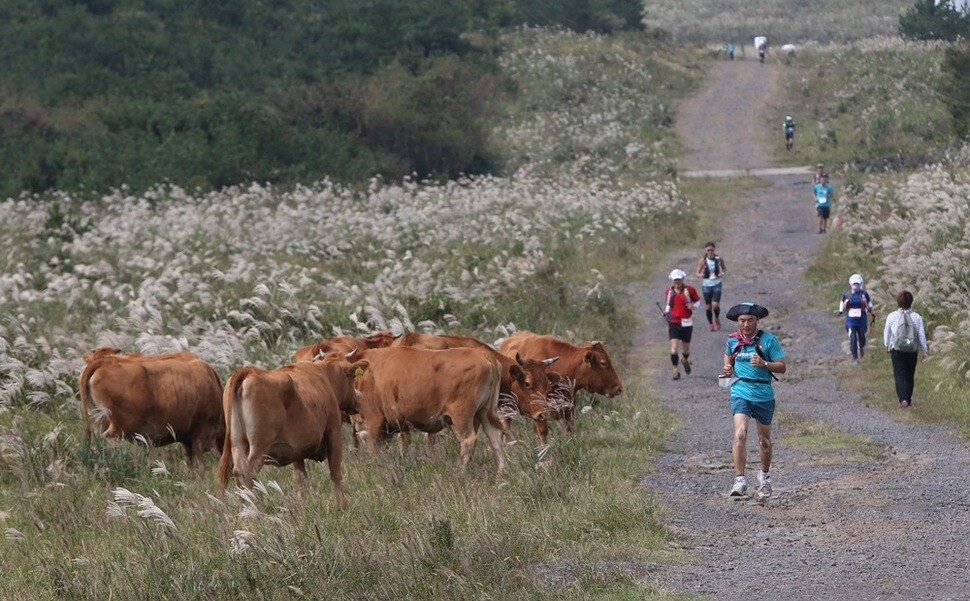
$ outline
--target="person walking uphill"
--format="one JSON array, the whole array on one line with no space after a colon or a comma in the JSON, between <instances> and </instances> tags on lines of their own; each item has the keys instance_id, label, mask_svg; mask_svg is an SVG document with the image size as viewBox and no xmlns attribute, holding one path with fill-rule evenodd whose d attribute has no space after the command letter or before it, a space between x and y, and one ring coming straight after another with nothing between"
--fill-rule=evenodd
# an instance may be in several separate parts
<instances>
[{"instance_id":1,"label":"person walking uphill","mask_svg":"<svg viewBox=\"0 0 970 601\"><path fill-rule=\"evenodd\" d=\"M726 273L726 266L723 259L716 254L714 241L707 243L705 247L705 255L699 259L695 275L703 280L702 290L705 306L706 315L710 331L720 330L721 326L720 319L720 302L722 294L722 283L721 279Z\"/></svg>"},{"instance_id":2,"label":"person walking uphill","mask_svg":"<svg viewBox=\"0 0 970 601\"><path fill-rule=\"evenodd\" d=\"M861 274L853 274L849 279L850 290L842 294L839 305L838 315L846 314L845 321L846 330L849 336L850 349L854 364L858 364L864 355L869 315L875 322L875 313L869 293L863 289L864 281Z\"/></svg>"},{"instance_id":3,"label":"person walking uphill","mask_svg":"<svg viewBox=\"0 0 970 601\"><path fill-rule=\"evenodd\" d=\"M915 383L915 374L919 349L928 354L928 346L922 317L917 313L912 311L913 295L908 291L904 290L897 295L898 309L887 316L884 328L884 344L891 357L896 392L900 407L907 408L913 404L912 396Z\"/></svg>"},{"instance_id":4,"label":"person walking uphill","mask_svg":"<svg viewBox=\"0 0 970 601\"><path fill-rule=\"evenodd\" d=\"M814 185L813 189L815 198L819 229L818 233L823 234L827 232L827 223L830 215L831 203L834 192L826 174L822 174L819 183Z\"/></svg>"},{"instance_id":5,"label":"person walking uphill","mask_svg":"<svg viewBox=\"0 0 970 601\"><path fill-rule=\"evenodd\" d=\"M672 285L665 290L665 304L663 312L668 322L668 332L670 343L670 356L674 374L673 379L678 381L681 377L678 365L678 343L682 343L682 352L684 372L689 375L691 371L690 356L690 344L692 337L693 326L692 319L693 309L700 305L700 297L694 287L685 285L684 280L686 273L679 269L675 269L668 275Z\"/></svg>"},{"instance_id":6,"label":"person walking uphill","mask_svg":"<svg viewBox=\"0 0 970 601\"><path fill-rule=\"evenodd\" d=\"M769 312L766 308L751 302L745 302L732 307L726 314L727 319L738 322L738 331L729 336L725 350L723 370L719 377L729 382L731 391L729 403L733 417L734 432L732 450L735 478L730 492L730 496L745 496L748 489L746 473L748 427L751 418L755 418L759 444L760 464L758 491L761 497L768 497L771 493L770 467L772 458L771 425L775 408L775 398L772 383L776 373L786 373L785 354L776 337L772 334L759 329L760 320L766 318Z\"/></svg>"}]
</instances>

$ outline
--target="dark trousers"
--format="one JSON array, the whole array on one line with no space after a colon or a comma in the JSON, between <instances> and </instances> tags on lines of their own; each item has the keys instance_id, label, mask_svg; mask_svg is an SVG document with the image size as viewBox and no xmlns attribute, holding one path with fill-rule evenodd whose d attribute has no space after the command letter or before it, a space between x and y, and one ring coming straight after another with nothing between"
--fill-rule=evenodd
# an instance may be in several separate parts
<instances>
[{"instance_id":1,"label":"dark trousers","mask_svg":"<svg viewBox=\"0 0 970 601\"><path fill-rule=\"evenodd\" d=\"M909 353L892 350L890 352L897 396L900 401L911 401L915 382L914 380L918 357L918 352Z\"/></svg>"}]
</instances>

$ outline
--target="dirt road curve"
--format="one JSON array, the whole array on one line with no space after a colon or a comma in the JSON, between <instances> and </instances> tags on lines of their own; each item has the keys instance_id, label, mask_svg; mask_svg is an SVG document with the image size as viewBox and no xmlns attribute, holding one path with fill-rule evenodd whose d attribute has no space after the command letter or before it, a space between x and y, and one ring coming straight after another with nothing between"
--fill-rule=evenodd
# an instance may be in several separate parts
<instances>
[{"instance_id":1,"label":"dirt road curve","mask_svg":"<svg viewBox=\"0 0 970 601\"><path fill-rule=\"evenodd\" d=\"M772 310L763 326L778 335L788 356L789 372L776 387L779 409L775 426L774 494L767 506L726 496L733 476L730 464L731 422L724 391L715 385L730 321L721 332L708 333L702 308L696 315L692 375L671 382L665 323L656 315L655 300L661 300L667 273L676 266L692 274L702 249L685 249L644 282L631 285L629 292L646 325L637 333L646 377L679 419L673 430L669 451L642 481L670 510L669 520L697 563L664 567L654 577L665 590L699 593L715 599L856 600L879 599L970 600L970 500L967 483L970 461L967 445L941 427L916 424L901 411L886 412L864 405L856 395L839 390L833 371L848 359L842 350L843 329L832 313L809 311L802 297L807 289L801 273L819 245L807 175L770 176L770 186L752 190L742 213L722 216L724 236L717 247L728 263L723 306L751 299ZM753 169L772 166L765 137L776 119L770 107L778 85L776 68L749 60L715 65L709 85L682 107L677 125L690 152L681 167L694 170ZM818 457L796 451L786 441L786 430L797 416L826 422L844 431L877 440L885 450L876 459L841 455ZM757 473L757 455L754 439L749 440L749 478ZM878 335L869 345L870 353L883 352Z\"/></svg>"}]
</instances>

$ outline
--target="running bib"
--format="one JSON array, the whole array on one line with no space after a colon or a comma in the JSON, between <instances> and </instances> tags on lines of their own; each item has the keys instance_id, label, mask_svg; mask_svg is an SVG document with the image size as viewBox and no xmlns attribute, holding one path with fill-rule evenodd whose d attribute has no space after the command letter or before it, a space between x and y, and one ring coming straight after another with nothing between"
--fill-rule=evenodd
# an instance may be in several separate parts
<instances>
[{"instance_id":1,"label":"running bib","mask_svg":"<svg viewBox=\"0 0 970 601\"><path fill-rule=\"evenodd\" d=\"M692 327L692 318L682 318L681 321L680 326L683 327Z\"/></svg>"},{"instance_id":2,"label":"running bib","mask_svg":"<svg viewBox=\"0 0 970 601\"><path fill-rule=\"evenodd\" d=\"M820 204L827 204L828 202L828 197L824 196L821 196L817 197L817 203Z\"/></svg>"},{"instance_id":3,"label":"running bib","mask_svg":"<svg viewBox=\"0 0 970 601\"><path fill-rule=\"evenodd\" d=\"M848 311L848 317L853 318L857 318L862 317L862 309L860 308L850 308Z\"/></svg>"}]
</instances>

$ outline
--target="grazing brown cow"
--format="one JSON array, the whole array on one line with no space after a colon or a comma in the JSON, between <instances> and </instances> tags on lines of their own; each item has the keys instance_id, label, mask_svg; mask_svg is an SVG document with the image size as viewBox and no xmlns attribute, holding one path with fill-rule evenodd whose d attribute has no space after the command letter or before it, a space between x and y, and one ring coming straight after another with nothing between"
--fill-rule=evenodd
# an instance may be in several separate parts
<instances>
[{"instance_id":1,"label":"grazing brown cow","mask_svg":"<svg viewBox=\"0 0 970 601\"><path fill-rule=\"evenodd\" d=\"M221 404L222 386L218 376L209 364L190 353L176 353L150 356L134 354L119 354L116 349L100 348L85 354L85 359L91 359L79 377L82 418L84 422L86 438L90 439L92 430L90 409L95 407L102 415L102 432L105 437L132 439L139 434L153 445L160 446L178 442L185 448L189 465L198 465L204 452L210 449L218 451L224 436L224 423Z\"/></svg>"},{"instance_id":2,"label":"grazing brown cow","mask_svg":"<svg viewBox=\"0 0 970 601\"><path fill-rule=\"evenodd\" d=\"M480 348L492 353L502 366L501 396L500 403L510 400L520 414L539 422L544 422L548 419L558 419L557 404L548 400L551 382L559 382L560 378L556 373L546 371L548 367L557 361L557 357L545 358L541 360L524 359L518 354L508 357L497 352L489 345L473 337L442 335L433 335L411 332L395 340L392 346L405 346L437 350L452 348ZM540 436L541 441L545 443L544 437ZM538 422L536 426L539 433Z\"/></svg>"},{"instance_id":3,"label":"grazing brown cow","mask_svg":"<svg viewBox=\"0 0 970 601\"><path fill-rule=\"evenodd\" d=\"M343 354L355 349L362 352L369 349L389 347L394 341L393 333L387 331L381 331L366 337L358 338L347 336L333 337L298 349L294 356L294 362L312 361L321 354L337 351Z\"/></svg>"},{"instance_id":4,"label":"grazing brown cow","mask_svg":"<svg viewBox=\"0 0 970 601\"><path fill-rule=\"evenodd\" d=\"M524 330L502 341L501 352L507 356L520 354L524 357L536 359L553 356L558 356L556 372L562 376L563 381L555 385L559 392L553 394L562 400L563 409L560 414L564 421L566 431L572 431L573 415L571 397L573 387L597 394L613 397L622 393L622 385L603 342L585 342L583 346L576 346L550 335L538 335ZM537 421L537 429L540 439L544 438L545 423L540 426Z\"/></svg>"},{"instance_id":5,"label":"grazing brown cow","mask_svg":"<svg viewBox=\"0 0 970 601\"><path fill-rule=\"evenodd\" d=\"M218 473L219 488L225 489L231 472L239 486L251 487L254 479L267 459L281 466L293 463L298 487L303 490L307 479L305 460L328 461L330 476L339 505L345 508L346 502L342 487L342 473L341 410L352 410L356 393L353 380L367 369L368 363L364 361L352 364L342 357L333 356L313 362L300 362L269 371L247 366L237 370L227 382L223 398L226 432Z\"/></svg>"},{"instance_id":6,"label":"grazing brown cow","mask_svg":"<svg viewBox=\"0 0 970 601\"><path fill-rule=\"evenodd\" d=\"M504 470L506 460L502 440L502 425L496 414L501 380L501 365L492 350L475 348L432 350L404 347L368 350L363 356L371 366L358 383L359 394L357 405L363 426L360 436L368 442L372 451L376 451L378 439L385 439L389 434L415 429L426 432L438 432L450 423L460 443L460 454L463 467L467 465L474 450L477 437L477 425L482 425L496 458L498 472Z\"/></svg>"}]
</instances>

